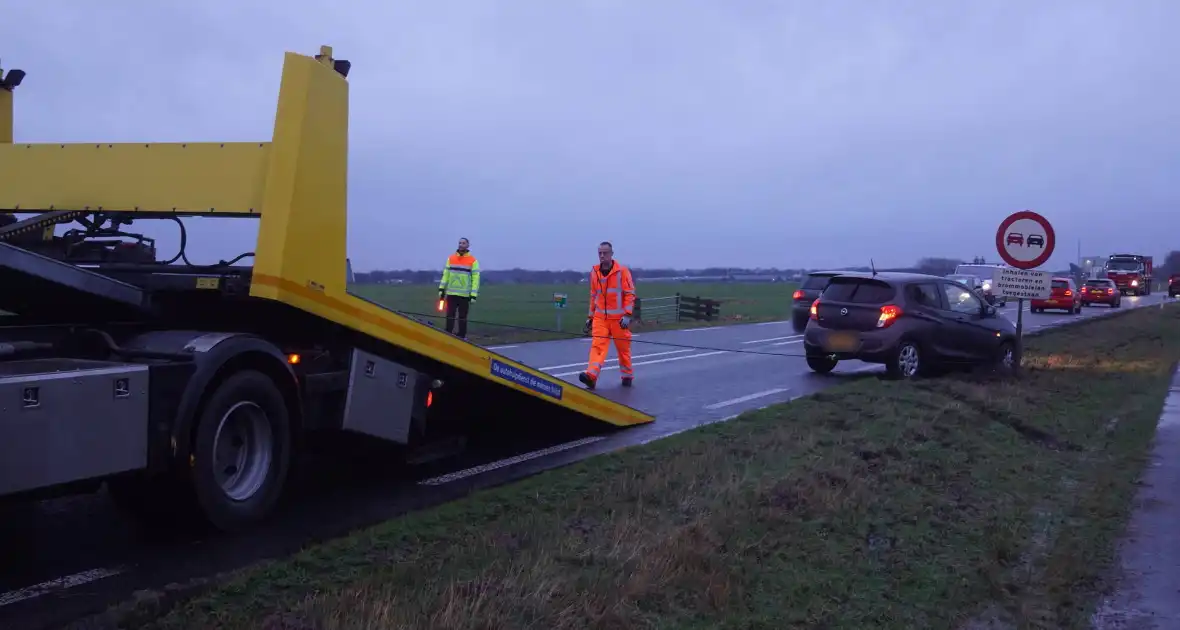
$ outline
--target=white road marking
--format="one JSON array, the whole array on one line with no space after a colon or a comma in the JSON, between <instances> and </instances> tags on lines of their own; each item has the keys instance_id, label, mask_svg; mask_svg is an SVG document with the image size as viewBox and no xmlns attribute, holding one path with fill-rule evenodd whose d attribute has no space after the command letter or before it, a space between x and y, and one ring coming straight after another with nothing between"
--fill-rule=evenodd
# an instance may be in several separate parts
<instances>
[{"instance_id":1,"label":"white road marking","mask_svg":"<svg viewBox=\"0 0 1180 630\"><path fill-rule=\"evenodd\" d=\"M485 349L492 350L501 350L515 348L520 346L517 345L503 345L499 346L490 346Z\"/></svg>"},{"instance_id":2,"label":"white road marking","mask_svg":"<svg viewBox=\"0 0 1180 630\"><path fill-rule=\"evenodd\" d=\"M593 436L519 455L459 471L454 472L418 482L418 485L436 486L506 467L515 464L579 447L606 439L605 436Z\"/></svg>"},{"instance_id":3,"label":"white road marking","mask_svg":"<svg viewBox=\"0 0 1180 630\"><path fill-rule=\"evenodd\" d=\"M802 343L804 341L801 339L795 339L795 340L779 342L778 343L770 344L773 347Z\"/></svg>"},{"instance_id":4,"label":"white road marking","mask_svg":"<svg viewBox=\"0 0 1180 630\"><path fill-rule=\"evenodd\" d=\"M785 388L776 388L747 395L707 405L703 408L710 410L715 410L724 407L733 405L784 392L789 390Z\"/></svg>"},{"instance_id":5,"label":"white road marking","mask_svg":"<svg viewBox=\"0 0 1180 630\"><path fill-rule=\"evenodd\" d=\"M650 357L661 356L691 352L696 349L683 349L637 355L633 355L632 360L637 359ZM545 367L539 368L540 371L547 371L585 365L588 361L581 361L579 362ZM608 362L618 362L618 357L605 360Z\"/></svg>"},{"instance_id":6,"label":"white road marking","mask_svg":"<svg viewBox=\"0 0 1180 630\"><path fill-rule=\"evenodd\" d=\"M752 325L759 326L778 325L790 323L790 320L782 320L778 321L764 322L754 324Z\"/></svg>"},{"instance_id":7,"label":"white road marking","mask_svg":"<svg viewBox=\"0 0 1180 630\"><path fill-rule=\"evenodd\" d=\"M804 335L798 334L794 335L784 336L769 338L746 341L740 342L743 344L754 344L770 342L774 341L778 341L786 339L794 339L802 337Z\"/></svg>"},{"instance_id":8,"label":"white road marking","mask_svg":"<svg viewBox=\"0 0 1180 630\"><path fill-rule=\"evenodd\" d=\"M690 355L672 357L647 361L633 362L633 366L647 365L688 359L699 358L729 353L730 351L723 351L716 351ZM562 377L576 375L582 371L576 371L553 374L551 376ZM619 365L612 365L602 367L602 371L619 369Z\"/></svg>"},{"instance_id":9,"label":"white road marking","mask_svg":"<svg viewBox=\"0 0 1180 630\"><path fill-rule=\"evenodd\" d=\"M708 331L717 330L723 328L727 328L727 326L710 326L706 327L687 328L679 329L675 332L693 332Z\"/></svg>"},{"instance_id":10,"label":"white road marking","mask_svg":"<svg viewBox=\"0 0 1180 630\"><path fill-rule=\"evenodd\" d=\"M123 573L124 569L120 567L109 569L103 568L89 570L58 578L23 588L0 594L0 607L7 606L18 602L44 596L56 592L61 591Z\"/></svg>"}]
</instances>

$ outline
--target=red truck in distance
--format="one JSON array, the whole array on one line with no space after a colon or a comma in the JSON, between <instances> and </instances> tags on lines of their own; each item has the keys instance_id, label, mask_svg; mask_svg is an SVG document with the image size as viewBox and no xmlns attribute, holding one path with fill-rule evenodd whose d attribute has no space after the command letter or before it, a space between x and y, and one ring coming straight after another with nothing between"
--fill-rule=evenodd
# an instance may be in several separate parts
<instances>
[{"instance_id":1,"label":"red truck in distance","mask_svg":"<svg viewBox=\"0 0 1180 630\"><path fill-rule=\"evenodd\" d=\"M1121 295L1150 295L1153 278L1153 258L1149 256L1133 254L1115 254L1108 257L1106 276L1114 282Z\"/></svg>"}]
</instances>

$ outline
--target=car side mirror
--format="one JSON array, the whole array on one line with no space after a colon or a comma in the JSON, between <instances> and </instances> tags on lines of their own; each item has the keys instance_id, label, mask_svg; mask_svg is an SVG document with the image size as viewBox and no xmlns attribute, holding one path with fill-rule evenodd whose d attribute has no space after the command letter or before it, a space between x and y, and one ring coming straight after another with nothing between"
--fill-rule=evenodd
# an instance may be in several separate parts
<instances>
[{"instance_id":1,"label":"car side mirror","mask_svg":"<svg viewBox=\"0 0 1180 630\"><path fill-rule=\"evenodd\" d=\"M982 313L984 317L995 317L997 313L997 309L991 305L984 305L983 308L983 313Z\"/></svg>"}]
</instances>

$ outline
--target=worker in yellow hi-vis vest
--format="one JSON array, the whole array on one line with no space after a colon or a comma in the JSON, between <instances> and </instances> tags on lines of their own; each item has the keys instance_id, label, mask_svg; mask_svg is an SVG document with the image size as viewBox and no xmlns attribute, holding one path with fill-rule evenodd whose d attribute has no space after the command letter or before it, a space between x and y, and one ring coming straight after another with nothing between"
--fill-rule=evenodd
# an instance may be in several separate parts
<instances>
[{"instance_id":1,"label":"worker in yellow hi-vis vest","mask_svg":"<svg viewBox=\"0 0 1180 630\"><path fill-rule=\"evenodd\" d=\"M446 332L453 333L458 318L457 337L467 340L467 321L470 305L477 299L480 282L479 261L469 252L469 239L460 238L456 252L449 256L443 271L439 287L440 301L445 301L446 319Z\"/></svg>"}]
</instances>

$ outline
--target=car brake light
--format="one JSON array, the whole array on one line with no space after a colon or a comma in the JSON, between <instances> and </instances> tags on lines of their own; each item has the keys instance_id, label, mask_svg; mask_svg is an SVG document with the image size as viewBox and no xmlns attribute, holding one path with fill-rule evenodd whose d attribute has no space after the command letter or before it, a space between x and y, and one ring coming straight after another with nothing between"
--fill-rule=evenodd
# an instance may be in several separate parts
<instances>
[{"instance_id":1,"label":"car brake light","mask_svg":"<svg viewBox=\"0 0 1180 630\"><path fill-rule=\"evenodd\" d=\"M1073 295L1073 293L1072 291L1067 289L1067 290L1064 291L1064 295L1065 297L1069 297Z\"/></svg>"},{"instance_id":2,"label":"car brake light","mask_svg":"<svg viewBox=\"0 0 1180 630\"><path fill-rule=\"evenodd\" d=\"M1106 291L1107 294L1113 294L1115 290L1108 288Z\"/></svg>"},{"instance_id":3,"label":"car brake light","mask_svg":"<svg viewBox=\"0 0 1180 630\"><path fill-rule=\"evenodd\" d=\"M805 293L801 290L796 290L793 294L793 300L799 300L803 299Z\"/></svg>"},{"instance_id":4,"label":"car brake light","mask_svg":"<svg viewBox=\"0 0 1180 630\"><path fill-rule=\"evenodd\" d=\"M877 324L877 328L884 328L890 325L899 317L904 313L900 307L893 305L885 305L880 308L880 313Z\"/></svg>"},{"instance_id":5,"label":"car brake light","mask_svg":"<svg viewBox=\"0 0 1180 630\"><path fill-rule=\"evenodd\" d=\"M810 316L809 316L811 320L818 320L818 313L817 311L820 300L816 298L813 302L810 308Z\"/></svg>"},{"instance_id":6,"label":"car brake light","mask_svg":"<svg viewBox=\"0 0 1180 630\"><path fill-rule=\"evenodd\" d=\"M433 400L433 392L428 390L425 405L427 408L431 407Z\"/></svg>"}]
</instances>

